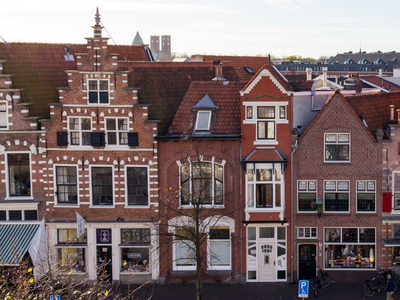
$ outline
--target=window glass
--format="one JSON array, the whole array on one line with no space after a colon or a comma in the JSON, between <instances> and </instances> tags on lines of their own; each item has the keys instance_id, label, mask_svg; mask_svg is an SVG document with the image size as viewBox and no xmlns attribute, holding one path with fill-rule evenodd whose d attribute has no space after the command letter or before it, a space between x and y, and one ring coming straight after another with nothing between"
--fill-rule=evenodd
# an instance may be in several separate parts
<instances>
[{"instance_id":1,"label":"window glass","mask_svg":"<svg viewBox=\"0 0 400 300\"><path fill-rule=\"evenodd\" d=\"M5 128L7 127L8 119L6 103L4 103L0 102L0 128Z\"/></svg>"},{"instance_id":2,"label":"window glass","mask_svg":"<svg viewBox=\"0 0 400 300\"><path fill-rule=\"evenodd\" d=\"M231 251L230 240L229 227L223 227L215 228L215 227L210 229L210 233L209 237L210 241L210 265L216 267L230 266L230 255Z\"/></svg>"},{"instance_id":3,"label":"window glass","mask_svg":"<svg viewBox=\"0 0 400 300\"><path fill-rule=\"evenodd\" d=\"M56 189L55 194L56 192L57 200L58 204L77 204L77 170L76 166L56 166Z\"/></svg>"},{"instance_id":4,"label":"window glass","mask_svg":"<svg viewBox=\"0 0 400 300\"><path fill-rule=\"evenodd\" d=\"M85 231L78 239L77 234L77 230L75 229L59 229L57 230L58 234L58 243L61 244L67 244L82 243L86 243L87 241L87 233L85 228Z\"/></svg>"},{"instance_id":5,"label":"window glass","mask_svg":"<svg viewBox=\"0 0 400 300\"><path fill-rule=\"evenodd\" d=\"M256 228L254 227L248 227L248 240L256 240Z\"/></svg>"},{"instance_id":6,"label":"window glass","mask_svg":"<svg viewBox=\"0 0 400 300\"><path fill-rule=\"evenodd\" d=\"M274 238L274 229L276 228L272 227L260 227L259 230L259 237L262 238Z\"/></svg>"},{"instance_id":7,"label":"window glass","mask_svg":"<svg viewBox=\"0 0 400 300\"><path fill-rule=\"evenodd\" d=\"M86 272L85 249L86 248L59 248L58 251L58 265L61 272L69 273L70 272L76 273L77 272Z\"/></svg>"},{"instance_id":8,"label":"window glass","mask_svg":"<svg viewBox=\"0 0 400 300\"><path fill-rule=\"evenodd\" d=\"M148 167L127 167L127 177L128 199L128 205L148 205L149 201L148 196Z\"/></svg>"},{"instance_id":9,"label":"window glass","mask_svg":"<svg viewBox=\"0 0 400 300\"><path fill-rule=\"evenodd\" d=\"M31 196L30 174L29 153L14 153L12 154L8 154L9 181L9 190L10 196Z\"/></svg>"},{"instance_id":10,"label":"window glass","mask_svg":"<svg viewBox=\"0 0 400 300\"><path fill-rule=\"evenodd\" d=\"M247 106L247 119L252 119L253 117L253 107L251 106Z\"/></svg>"},{"instance_id":11,"label":"window glass","mask_svg":"<svg viewBox=\"0 0 400 300\"><path fill-rule=\"evenodd\" d=\"M137 273L150 272L149 257L149 248L121 248L121 267L120 271L124 273Z\"/></svg>"},{"instance_id":12,"label":"window glass","mask_svg":"<svg viewBox=\"0 0 400 300\"><path fill-rule=\"evenodd\" d=\"M273 106L258 106L257 109L257 116L260 120L262 118L269 119L274 119L275 117L275 107Z\"/></svg>"},{"instance_id":13,"label":"window glass","mask_svg":"<svg viewBox=\"0 0 400 300\"><path fill-rule=\"evenodd\" d=\"M93 205L113 205L113 192L112 171L112 167L92 167L92 199Z\"/></svg>"},{"instance_id":14,"label":"window glass","mask_svg":"<svg viewBox=\"0 0 400 300\"><path fill-rule=\"evenodd\" d=\"M349 134L325 134L325 161L349 161L349 149L350 145Z\"/></svg>"},{"instance_id":15,"label":"window glass","mask_svg":"<svg viewBox=\"0 0 400 300\"><path fill-rule=\"evenodd\" d=\"M123 244L138 243L150 243L150 237L151 237L150 233L150 229L142 228L135 228L133 229L121 229L121 243Z\"/></svg>"},{"instance_id":16,"label":"window glass","mask_svg":"<svg viewBox=\"0 0 400 300\"><path fill-rule=\"evenodd\" d=\"M211 112L205 112L199 111L197 115L196 128L196 130L209 130L210 119L211 117Z\"/></svg>"}]
</instances>

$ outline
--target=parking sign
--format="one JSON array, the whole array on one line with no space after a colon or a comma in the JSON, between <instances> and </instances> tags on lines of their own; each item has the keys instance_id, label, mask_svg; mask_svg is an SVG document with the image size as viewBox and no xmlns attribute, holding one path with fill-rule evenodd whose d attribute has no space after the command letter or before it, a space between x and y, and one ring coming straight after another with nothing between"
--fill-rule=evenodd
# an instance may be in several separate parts
<instances>
[{"instance_id":1,"label":"parking sign","mask_svg":"<svg viewBox=\"0 0 400 300\"><path fill-rule=\"evenodd\" d=\"M308 298L309 282L308 280L299 280L299 293L298 297L303 298Z\"/></svg>"}]
</instances>

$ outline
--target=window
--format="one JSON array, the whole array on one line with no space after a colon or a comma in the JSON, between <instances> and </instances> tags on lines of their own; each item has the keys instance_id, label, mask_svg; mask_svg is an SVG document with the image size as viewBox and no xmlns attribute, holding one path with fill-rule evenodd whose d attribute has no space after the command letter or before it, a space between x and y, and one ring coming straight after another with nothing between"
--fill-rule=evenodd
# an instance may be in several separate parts
<instances>
[{"instance_id":1,"label":"window","mask_svg":"<svg viewBox=\"0 0 400 300\"><path fill-rule=\"evenodd\" d=\"M122 273L133 273L150 272L149 257L149 249L151 240L150 229L146 228L130 228L126 229L121 229L121 269L120 269Z\"/></svg>"},{"instance_id":2,"label":"window","mask_svg":"<svg viewBox=\"0 0 400 300\"><path fill-rule=\"evenodd\" d=\"M9 213L9 220L12 221L18 220L22 220L22 211L20 210L10 210Z\"/></svg>"},{"instance_id":3,"label":"window","mask_svg":"<svg viewBox=\"0 0 400 300\"><path fill-rule=\"evenodd\" d=\"M253 169L253 165L247 164L247 208L277 208L281 208L282 198L281 200L282 195L283 177L280 164L260 165L255 164L255 169Z\"/></svg>"},{"instance_id":4,"label":"window","mask_svg":"<svg viewBox=\"0 0 400 300\"><path fill-rule=\"evenodd\" d=\"M393 177L393 190L394 206L394 210L400 210L400 172L393 172L392 179Z\"/></svg>"},{"instance_id":5,"label":"window","mask_svg":"<svg viewBox=\"0 0 400 300\"><path fill-rule=\"evenodd\" d=\"M204 205L223 205L223 166L216 163L208 162L193 162L193 163L182 165L180 168L180 180L181 184L180 193L181 205L188 205L192 202L200 201Z\"/></svg>"},{"instance_id":6,"label":"window","mask_svg":"<svg viewBox=\"0 0 400 300\"><path fill-rule=\"evenodd\" d=\"M109 102L109 85L108 80L88 80L88 95L89 103L92 104L108 104Z\"/></svg>"},{"instance_id":7,"label":"window","mask_svg":"<svg viewBox=\"0 0 400 300\"><path fill-rule=\"evenodd\" d=\"M26 220L32 220L36 221L37 219L37 210L26 210L24 211L25 219Z\"/></svg>"},{"instance_id":8,"label":"window","mask_svg":"<svg viewBox=\"0 0 400 300\"><path fill-rule=\"evenodd\" d=\"M7 128L8 121L7 106L6 102L0 102L0 129L4 129Z\"/></svg>"},{"instance_id":9,"label":"window","mask_svg":"<svg viewBox=\"0 0 400 300\"><path fill-rule=\"evenodd\" d=\"M86 231L78 238L76 229L57 229L58 245L58 266L62 272L70 272L74 273L81 272L86 272L86 261L85 248L82 246L86 246L87 242L87 235Z\"/></svg>"},{"instance_id":10,"label":"window","mask_svg":"<svg viewBox=\"0 0 400 300\"><path fill-rule=\"evenodd\" d=\"M357 211L360 212L374 212L375 210L375 181L357 181Z\"/></svg>"},{"instance_id":11,"label":"window","mask_svg":"<svg viewBox=\"0 0 400 300\"><path fill-rule=\"evenodd\" d=\"M211 117L211 111L198 111L197 115L196 124L196 131L207 131L210 129Z\"/></svg>"},{"instance_id":12,"label":"window","mask_svg":"<svg viewBox=\"0 0 400 300\"><path fill-rule=\"evenodd\" d=\"M195 270L196 264L196 259L195 246L193 241L194 237L194 227L175 227L174 244L173 242L174 250L173 248L174 254L173 258L174 264L174 270Z\"/></svg>"},{"instance_id":13,"label":"window","mask_svg":"<svg viewBox=\"0 0 400 300\"><path fill-rule=\"evenodd\" d=\"M112 171L112 167L92 167L91 172L92 170L92 205L113 205L113 188Z\"/></svg>"},{"instance_id":14,"label":"window","mask_svg":"<svg viewBox=\"0 0 400 300\"><path fill-rule=\"evenodd\" d=\"M210 263L210 267L214 269L231 269L231 251L230 232L229 227L220 227L214 227L210 228L209 237L210 249L209 247Z\"/></svg>"},{"instance_id":15,"label":"window","mask_svg":"<svg viewBox=\"0 0 400 300\"><path fill-rule=\"evenodd\" d=\"M91 118L69 118L69 123L70 143L71 145L90 146L91 144Z\"/></svg>"},{"instance_id":16,"label":"window","mask_svg":"<svg viewBox=\"0 0 400 300\"><path fill-rule=\"evenodd\" d=\"M301 180L303 181L298 181L298 211L301 212L316 211L316 207L315 206L317 191L316 189L317 185L317 181L313 181Z\"/></svg>"},{"instance_id":17,"label":"window","mask_svg":"<svg viewBox=\"0 0 400 300\"><path fill-rule=\"evenodd\" d=\"M349 181L324 181L325 193L325 212L349 212Z\"/></svg>"},{"instance_id":18,"label":"window","mask_svg":"<svg viewBox=\"0 0 400 300\"><path fill-rule=\"evenodd\" d=\"M375 268L374 264L376 255L375 246L375 228L325 228L325 247L326 251L325 264L325 268L351 268L368 269Z\"/></svg>"},{"instance_id":19,"label":"window","mask_svg":"<svg viewBox=\"0 0 400 300\"><path fill-rule=\"evenodd\" d=\"M77 204L77 166L56 166L56 189L55 193L57 197L57 204Z\"/></svg>"},{"instance_id":20,"label":"window","mask_svg":"<svg viewBox=\"0 0 400 300\"><path fill-rule=\"evenodd\" d=\"M246 109L247 110L246 119L253 119L253 107L251 106L247 106Z\"/></svg>"},{"instance_id":21,"label":"window","mask_svg":"<svg viewBox=\"0 0 400 300\"><path fill-rule=\"evenodd\" d=\"M340 134L330 133L325 135L325 162L346 162L350 161L350 134Z\"/></svg>"},{"instance_id":22,"label":"window","mask_svg":"<svg viewBox=\"0 0 400 300\"><path fill-rule=\"evenodd\" d=\"M148 167L127 167L127 193L128 197L127 202L128 205L149 205L148 192Z\"/></svg>"},{"instance_id":23,"label":"window","mask_svg":"<svg viewBox=\"0 0 400 300\"><path fill-rule=\"evenodd\" d=\"M258 106L257 109L257 139L275 139L275 106Z\"/></svg>"},{"instance_id":24,"label":"window","mask_svg":"<svg viewBox=\"0 0 400 300\"><path fill-rule=\"evenodd\" d=\"M126 118L107 118L106 121L106 126L107 144L110 145L128 145L128 119Z\"/></svg>"},{"instance_id":25,"label":"window","mask_svg":"<svg viewBox=\"0 0 400 300\"><path fill-rule=\"evenodd\" d=\"M284 106L280 106L279 109L279 119L286 119L286 107Z\"/></svg>"},{"instance_id":26,"label":"window","mask_svg":"<svg viewBox=\"0 0 400 300\"><path fill-rule=\"evenodd\" d=\"M309 239L313 238L317 238L317 228L315 227L298 227L298 238Z\"/></svg>"},{"instance_id":27,"label":"window","mask_svg":"<svg viewBox=\"0 0 400 300\"><path fill-rule=\"evenodd\" d=\"M9 194L11 197L26 196L31 196L30 161L30 153L8 153L9 187Z\"/></svg>"}]
</instances>

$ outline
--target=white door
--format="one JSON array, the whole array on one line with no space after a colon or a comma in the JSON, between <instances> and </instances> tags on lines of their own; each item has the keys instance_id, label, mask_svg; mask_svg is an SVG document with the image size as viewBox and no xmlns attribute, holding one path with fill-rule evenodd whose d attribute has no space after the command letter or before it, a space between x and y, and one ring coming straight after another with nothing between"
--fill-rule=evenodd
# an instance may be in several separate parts
<instances>
[{"instance_id":1,"label":"white door","mask_svg":"<svg viewBox=\"0 0 400 300\"><path fill-rule=\"evenodd\" d=\"M258 281L264 282L265 281L276 281L276 243L267 242L262 242L264 243L259 243L258 256L259 256L258 265Z\"/></svg>"}]
</instances>

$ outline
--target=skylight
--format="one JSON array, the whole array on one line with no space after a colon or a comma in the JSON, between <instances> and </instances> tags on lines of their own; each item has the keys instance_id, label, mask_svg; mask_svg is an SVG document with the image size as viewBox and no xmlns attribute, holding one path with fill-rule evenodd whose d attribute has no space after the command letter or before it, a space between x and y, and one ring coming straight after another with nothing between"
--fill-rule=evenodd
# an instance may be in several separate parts
<instances>
[{"instance_id":1,"label":"skylight","mask_svg":"<svg viewBox=\"0 0 400 300\"><path fill-rule=\"evenodd\" d=\"M248 74L253 75L254 75L254 73L250 67L246 66L244 66L244 68L247 72Z\"/></svg>"}]
</instances>

